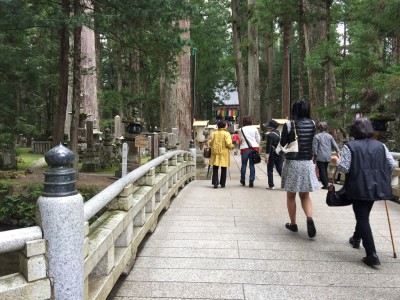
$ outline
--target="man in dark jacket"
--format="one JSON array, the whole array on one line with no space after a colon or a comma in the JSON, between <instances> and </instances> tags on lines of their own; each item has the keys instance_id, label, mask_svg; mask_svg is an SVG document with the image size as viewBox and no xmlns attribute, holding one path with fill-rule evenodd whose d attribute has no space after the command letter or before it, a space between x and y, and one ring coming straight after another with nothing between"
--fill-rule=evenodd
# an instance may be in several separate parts
<instances>
[{"instance_id":1,"label":"man in dark jacket","mask_svg":"<svg viewBox=\"0 0 400 300\"><path fill-rule=\"evenodd\" d=\"M265 161L267 164L268 186L268 189L274 189L273 174L273 169L275 165L275 167L279 175L281 176L283 163L283 157L275 152L276 147L280 140L280 133L277 129L279 125L274 119L269 122L264 124L268 131L267 137L266 150Z\"/></svg>"}]
</instances>

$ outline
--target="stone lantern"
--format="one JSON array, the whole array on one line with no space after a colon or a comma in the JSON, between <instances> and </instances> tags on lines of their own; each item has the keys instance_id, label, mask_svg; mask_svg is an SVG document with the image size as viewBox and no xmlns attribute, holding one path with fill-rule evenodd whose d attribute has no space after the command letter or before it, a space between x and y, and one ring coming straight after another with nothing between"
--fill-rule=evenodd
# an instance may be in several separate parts
<instances>
[{"instance_id":1,"label":"stone lantern","mask_svg":"<svg viewBox=\"0 0 400 300\"><path fill-rule=\"evenodd\" d=\"M128 171L132 171L140 165L139 159L139 155L137 147L135 147L135 141L136 137L142 133L143 127L143 122L141 118L139 118L139 112L137 108L134 108L134 113L133 117L123 118L122 122L125 128L125 132L123 136L124 142L128 143L128 158L127 167ZM122 170L120 170L115 173L115 177L121 177Z\"/></svg>"},{"instance_id":2,"label":"stone lantern","mask_svg":"<svg viewBox=\"0 0 400 300\"><path fill-rule=\"evenodd\" d=\"M198 149L202 150L203 147L205 142L206 142L206 138L204 134L204 132L209 123L209 121L208 120L204 120L198 121L195 120L193 123L193 127L195 135L195 144L197 141Z\"/></svg>"}]
</instances>

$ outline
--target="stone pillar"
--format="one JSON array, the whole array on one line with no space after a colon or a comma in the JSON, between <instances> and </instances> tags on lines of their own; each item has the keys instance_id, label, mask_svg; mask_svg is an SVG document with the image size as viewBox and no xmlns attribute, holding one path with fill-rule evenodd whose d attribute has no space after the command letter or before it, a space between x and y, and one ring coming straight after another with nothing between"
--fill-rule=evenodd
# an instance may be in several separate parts
<instances>
[{"instance_id":1,"label":"stone pillar","mask_svg":"<svg viewBox=\"0 0 400 300\"><path fill-rule=\"evenodd\" d=\"M37 222L42 228L44 239L47 240L47 257L49 274L48 275L52 282L54 294L54 299L84 299L84 214L83 199L76 189L75 170L69 167L75 158L73 152L60 144L46 153L45 159L50 168L44 172L45 178L43 195L39 197L37 204Z\"/></svg>"},{"instance_id":2,"label":"stone pillar","mask_svg":"<svg viewBox=\"0 0 400 300\"><path fill-rule=\"evenodd\" d=\"M196 164L196 149L194 144L194 140L190 140L189 146L189 150L193 155L193 157Z\"/></svg>"},{"instance_id":3,"label":"stone pillar","mask_svg":"<svg viewBox=\"0 0 400 300\"><path fill-rule=\"evenodd\" d=\"M114 119L114 137L115 139L119 139L122 135L122 125L120 116L116 115Z\"/></svg>"}]
</instances>

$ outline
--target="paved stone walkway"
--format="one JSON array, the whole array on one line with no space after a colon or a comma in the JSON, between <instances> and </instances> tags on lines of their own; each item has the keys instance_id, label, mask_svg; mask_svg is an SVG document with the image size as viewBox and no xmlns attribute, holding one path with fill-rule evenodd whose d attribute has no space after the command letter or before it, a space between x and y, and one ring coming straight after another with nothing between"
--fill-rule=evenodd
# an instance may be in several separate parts
<instances>
[{"instance_id":1,"label":"paved stone walkway","mask_svg":"<svg viewBox=\"0 0 400 300\"><path fill-rule=\"evenodd\" d=\"M255 167L257 177L254 188L244 187L239 184L240 156L232 156L233 160L229 170L226 188L213 189L210 180L196 180L187 185L172 202L168 211L163 214L154 233L149 236L138 255L137 261L129 276L121 277L108 299L280 299L400 299L400 259L394 259L384 201L376 202L371 215L371 224L378 252L382 265L374 269L363 264L361 260L365 253L363 248L353 249L347 241L354 231L355 221L351 206L339 208L329 208L325 203L326 190L321 190L311 194L314 210L314 218L318 235L313 239L308 238L306 230L306 219L297 199L299 233L293 233L284 228L284 224L289 221L286 208L286 192L279 190L267 190L266 166L263 162ZM387 201L396 243L400 253L400 208L398 204ZM280 177L275 174L275 185L280 187Z\"/></svg>"}]
</instances>

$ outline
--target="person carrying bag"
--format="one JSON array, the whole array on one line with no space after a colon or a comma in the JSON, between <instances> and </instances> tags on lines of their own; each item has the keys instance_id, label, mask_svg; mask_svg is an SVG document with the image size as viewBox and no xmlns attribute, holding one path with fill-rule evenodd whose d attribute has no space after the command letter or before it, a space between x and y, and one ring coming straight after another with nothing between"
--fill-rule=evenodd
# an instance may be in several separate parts
<instances>
[{"instance_id":1,"label":"person carrying bag","mask_svg":"<svg viewBox=\"0 0 400 300\"><path fill-rule=\"evenodd\" d=\"M259 150L259 146L260 136L258 130L255 126L252 126L252 120L250 116L244 116L242 122L243 126L239 132L241 143L240 141L241 164L241 172L240 183L245 186L246 172L248 161L249 163L250 174L249 179L249 187L254 187L255 174L254 159L256 162L259 158L253 158L255 154L257 157L257 153L254 154L254 150L258 152Z\"/></svg>"},{"instance_id":2,"label":"person carrying bag","mask_svg":"<svg viewBox=\"0 0 400 300\"><path fill-rule=\"evenodd\" d=\"M250 149L251 149L249 155L249 159L255 164L257 164L261 162L261 157L258 150L256 150L252 147L251 146L248 141L242 129L243 138L244 137L247 144Z\"/></svg>"}]
</instances>

